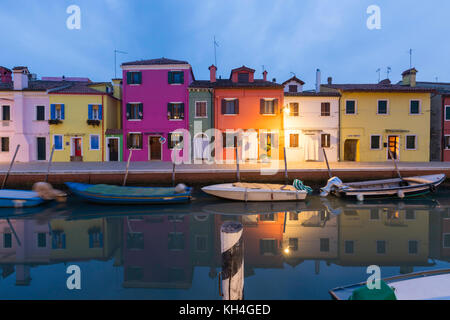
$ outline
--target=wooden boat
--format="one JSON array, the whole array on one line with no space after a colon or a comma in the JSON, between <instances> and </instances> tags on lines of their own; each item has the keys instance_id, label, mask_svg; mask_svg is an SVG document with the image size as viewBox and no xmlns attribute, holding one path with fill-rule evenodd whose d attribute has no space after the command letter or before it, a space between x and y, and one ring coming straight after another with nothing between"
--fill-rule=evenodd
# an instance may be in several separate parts
<instances>
[{"instance_id":1,"label":"wooden boat","mask_svg":"<svg viewBox=\"0 0 450 320\"><path fill-rule=\"evenodd\" d=\"M333 289L329 291L332 298L336 300L450 300L450 268L443 270L437 270L415 273L387 278L380 281L380 289L368 289L365 282L361 283Z\"/></svg>"},{"instance_id":2,"label":"wooden boat","mask_svg":"<svg viewBox=\"0 0 450 320\"><path fill-rule=\"evenodd\" d=\"M321 196L326 196L331 193L339 197L357 198L360 202L367 198L393 198L402 199L412 197L425 195L431 192L436 192L438 186L444 182L446 178L445 174L437 174L435 175L428 175L411 177L369 181L344 183L337 177L333 177L328 180L327 186L321 189Z\"/></svg>"},{"instance_id":3,"label":"wooden boat","mask_svg":"<svg viewBox=\"0 0 450 320\"><path fill-rule=\"evenodd\" d=\"M17 190L11 190L5 189L0 191L0 208L11 208L32 207L37 206L46 201L40 197L39 197L38 193L33 191Z\"/></svg>"},{"instance_id":4,"label":"wooden boat","mask_svg":"<svg viewBox=\"0 0 450 320\"><path fill-rule=\"evenodd\" d=\"M104 204L151 204L174 203L182 203L190 201L192 189L183 185L180 185L174 188L172 187L129 187L110 185L100 184L96 185L70 182L65 183L72 193L81 198L87 201Z\"/></svg>"},{"instance_id":5,"label":"wooden boat","mask_svg":"<svg viewBox=\"0 0 450 320\"><path fill-rule=\"evenodd\" d=\"M308 191L298 189L293 186L287 185L253 183L242 183L238 182L236 183L220 184L203 187L202 190L206 193L221 198L225 199L249 202L255 201L297 201L304 200L308 194Z\"/></svg>"}]
</instances>

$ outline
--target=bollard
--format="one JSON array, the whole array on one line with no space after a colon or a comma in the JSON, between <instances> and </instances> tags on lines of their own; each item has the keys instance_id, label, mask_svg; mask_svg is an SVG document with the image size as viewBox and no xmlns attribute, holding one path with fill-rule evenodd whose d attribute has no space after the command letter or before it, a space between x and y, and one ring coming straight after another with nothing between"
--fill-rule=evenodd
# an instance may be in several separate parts
<instances>
[{"instance_id":1,"label":"bollard","mask_svg":"<svg viewBox=\"0 0 450 320\"><path fill-rule=\"evenodd\" d=\"M221 242L222 264L222 269L220 277L223 300L243 300L244 294L244 261L243 257L244 251L242 234L243 236L243 227L241 223L233 221L226 221L221 228Z\"/></svg>"}]
</instances>

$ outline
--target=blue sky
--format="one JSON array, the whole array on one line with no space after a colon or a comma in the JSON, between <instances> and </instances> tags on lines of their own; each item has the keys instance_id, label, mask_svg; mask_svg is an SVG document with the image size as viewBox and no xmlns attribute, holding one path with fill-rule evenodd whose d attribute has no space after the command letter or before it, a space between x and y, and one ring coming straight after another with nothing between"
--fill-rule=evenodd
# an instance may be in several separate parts
<instances>
[{"instance_id":1,"label":"blue sky","mask_svg":"<svg viewBox=\"0 0 450 320\"><path fill-rule=\"evenodd\" d=\"M85 76L97 81L110 80L114 75L114 49L126 51L128 55L118 55L118 62L161 57L188 60L193 67L196 79L207 79L209 75L208 66L214 62L213 40L214 34L219 42L218 57L219 76L228 77L231 69L244 64L255 69L260 78L263 64L269 73L268 78L282 82L291 76L290 71L306 82L306 89L314 88L315 69L321 68L323 82L331 75L336 83L372 83L378 80L377 69L382 68L382 79L386 77L386 67L391 67L391 81L399 81L401 72L410 67L408 49L413 48L413 65L419 70L418 79L426 81L450 81L450 43L448 39L450 24L446 23L450 5L448 0L419 1L407 0L230 0L225 1L203 0L166 0L162 1L144 0L1 0L0 13L2 46L0 64L10 68L17 65L26 65L39 76ZM367 7L374 4L381 8L381 30L370 30L366 27ZM68 30L66 8L73 3L81 8L81 30Z\"/></svg>"}]
</instances>

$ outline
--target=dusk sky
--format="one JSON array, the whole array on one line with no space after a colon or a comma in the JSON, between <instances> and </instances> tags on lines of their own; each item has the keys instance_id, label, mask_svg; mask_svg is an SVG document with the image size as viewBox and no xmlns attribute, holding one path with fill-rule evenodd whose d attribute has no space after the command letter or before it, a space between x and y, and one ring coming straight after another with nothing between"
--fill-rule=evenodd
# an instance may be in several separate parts
<instances>
[{"instance_id":1,"label":"dusk sky","mask_svg":"<svg viewBox=\"0 0 450 320\"><path fill-rule=\"evenodd\" d=\"M391 66L390 80L399 82L401 72L409 68L409 49L413 48L413 65L419 70L418 81L450 81L450 44L448 40L450 0L421 1L383 0L358 1L354 0L229 0L225 1L175 0L154 1L134 0L42 0L38 1L20 0L2 0L0 12L2 48L0 65L11 68L18 65L26 65L39 76L79 76L88 77L95 81L106 81L114 77L114 49L126 51L126 55L118 54L118 67L121 62L162 57L186 60L192 65L196 79L207 79L209 75L208 66L214 63L213 36L218 40L217 56L219 76L228 77L231 69L245 65L256 69L257 77L261 77L263 64L268 71L270 79L275 78L280 83L292 76L291 72L306 82L306 90L314 87L316 68L322 69L322 82L331 75L335 83L372 83L378 80L377 68L381 68L381 79L386 78L386 68ZM381 9L381 30L369 30L365 24L370 15L365 12L370 5L378 5ZM66 20L71 15L65 12L69 5L78 5L81 9L81 30L68 30Z\"/></svg>"}]
</instances>

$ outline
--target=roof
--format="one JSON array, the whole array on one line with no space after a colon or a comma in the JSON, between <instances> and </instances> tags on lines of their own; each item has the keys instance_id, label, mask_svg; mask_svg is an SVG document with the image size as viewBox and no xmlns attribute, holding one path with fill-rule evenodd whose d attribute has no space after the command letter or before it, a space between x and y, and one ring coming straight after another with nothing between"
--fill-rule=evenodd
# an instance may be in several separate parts
<instances>
[{"instance_id":1,"label":"roof","mask_svg":"<svg viewBox=\"0 0 450 320\"><path fill-rule=\"evenodd\" d=\"M123 133L123 130L121 129L106 129L106 130L105 134L108 135L119 135Z\"/></svg>"},{"instance_id":2,"label":"roof","mask_svg":"<svg viewBox=\"0 0 450 320\"><path fill-rule=\"evenodd\" d=\"M3 69L7 71L11 72L13 71L8 68L3 66L0 66L0 69Z\"/></svg>"},{"instance_id":3,"label":"roof","mask_svg":"<svg viewBox=\"0 0 450 320\"><path fill-rule=\"evenodd\" d=\"M253 73L255 72L255 70L245 66L244 64L242 67L236 68L231 70L231 73L236 72L243 71L247 71Z\"/></svg>"},{"instance_id":4,"label":"roof","mask_svg":"<svg viewBox=\"0 0 450 320\"><path fill-rule=\"evenodd\" d=\"M438 93L446 95L450 95L450 83L438 82L416 82L416 87L428 88L436 90ZM400 85L403 82L399 82Z\"/></svg>"},{"instance_id":5,"label":"roof","mask_svg":"<svg viewBox=\"0 0 450 320\"><path fill-rule=\"evenodd\" d=\"M282 85L286 85L289 82L294 81L302 85L306 84L305 83L305 82L299 79L295 76L292 77L284 82L283 81Z\"/></svg>"},{"instance_id":6,"label":"roof","mask_svg":"<svg viewBox=\"0 0 450 320\"><path fill-rule=\"evenodd\" d=\"M285 88L280 84L269 81L265 81L261 79L254 79L254 82L247 82L243 83L235 82L229 79L217 79L216 82L211 82L208 80L197 80L192 82L189 88L274 88L278 89Z\"/></svg>"},{"instance_id":7,"label":"roof","mask_svg":"<svg viewBox=\"0 0 450 320\"><path fill-rule=\"evenodd\" d=\"M301 92L286 92L285 91L284 96L289 97L303 96L308 97L339 97L342 95L338 92L322 92L308 91L305 91Z\"/></svg>"},{"instance_id":8,"label":"roof","mask_svg":"<svg viewBox=\"0 0 450 320\"><path fill-rule=\"evenodd\" d=\"M66 86L72 82L68 81L51 81L37 80L33 80L28 82L28 87L23 90L24 91L46 91L50 89L54 89L60 87ZM0 83L0 91L12 91L14 90L13 86L13 82L9 82L11 83Z\"/></svg>"},{"instance_id":9,"label":"roof","mask_svg":"<svg viewBox=\"0 0 450 320\"><path fill-rule=\"evenodd\" d=\"M122 63L122 66L139 65L171 65L190 64L186 61L185 61L169 59L163 57L161 58L145 60L141 60L129 62Z\"/></svg>"},{"instance_id":10,"label":"roof","mask_svg":"<svg viewBox=\"0 0 450 320\"><path fill-rule=\"evenodd\" d=\"M320 85L323 87L342 91L359 92L389 92L422 93L434 92L434 89L419 87L413 87L394 84L387 84L380 83L376 84L326 84Z\"/></svg>"}]
</instances>

